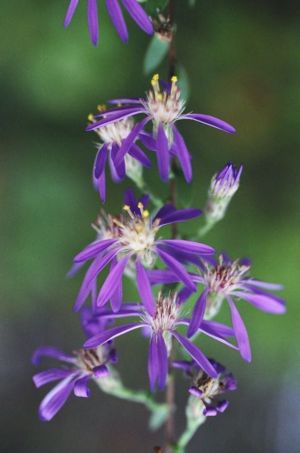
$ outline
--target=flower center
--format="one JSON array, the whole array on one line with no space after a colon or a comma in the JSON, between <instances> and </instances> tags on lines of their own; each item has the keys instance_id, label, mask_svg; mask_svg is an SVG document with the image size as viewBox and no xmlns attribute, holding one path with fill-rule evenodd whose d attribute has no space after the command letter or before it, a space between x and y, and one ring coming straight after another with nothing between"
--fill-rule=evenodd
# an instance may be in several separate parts
<instances>
[{"instance_id":1,"label":"flower center","mask_svg":"<svg viewBox=\"0 0 300 453\"><path fill-rule=\"evenodd\" d=\"M176 292L173 296L170 295L165 297L159 292L156 304L156 311L153 317L147 314L146 315L146 320L149 324L152 330L157 333L161 331L161 333L172 330L177 319L179 315L179 308L176 302L177 296Z\"/></svg>"},{"instance_id":2,"label":"flower center","mask_svg":"<svg viewBox=\"0 0 300 453\"><path fill-rule=\"evenodd\" d=\"M229 264L225 264L222 257L220 257L218 265L213 268L207 268L207 272L205 277L211 292L217 295L227 295L234 290L238 289L240 283L245 273L249 270L249 266L244 265L240 265L238 261Z\"/></svg>"},{"instance_id":3,"label":"flower center","mask_svg":"<svg viewBox=\"0 0 300 453\"><path fill-rule=\"evenodd\" d=\"M103 142L111 146L114 144L121 146L123 140L126 139L132 130L134 123L133 118L126 118L100 127L95 129L95 131L102 141ZM95 122L95 118L92 114L87 118L91 123ZM106 110L106 106L98 106L98 110L102 112ZM105 119L105 114L102 118Z\"/></svg>"},{"instance_id":4,"label":"flower center","mask_svg":"<svg viewBox=\"0 0 300 453\"><path fill-rule=\"evenodd\" d=\"M77 366L81 369L88 372L92 372L94 368L103 365L107 362L107 352L104 346L100 346L94 349L81 349L74 352L74 353L77 358Z\"/></svg>"},{"instance_id":5,"label":"flower center","mask_svg":"<svg viewBox=\"0 0 300 453\"><path fill-rule=\"evenodd\" d=\"M171 85L170 89L162 89L159 82L159 78L158 74L153 76L151 81L152 91L149 91L145 105L145 107L149 113L155 123L159 124L160 123L167 125L174 123L182 113L184 109L184 101L180 99L180 90L177 84L177 77L173 76L171 80Z\"/></svg>"},{"instance_id":6,"label":"flower center","mask_svg":"<svg viewBox=\"0 0 300 453\"><path fill-rule=\"evenodd\" d=\"M145 265L152 266L154 259L154 252L153 248L155 241L156 234L159 228L159 222L157 221L152 222L148 211L144 209L143 203L138 203L139 213L132 212L131 208L127 204L123 208L126 213L125 217L121 215L119 219L115 218L113 219L114 225L118 228L119 240L125 251L132 252L139 255Z\"/></svg>"}]
</instances>

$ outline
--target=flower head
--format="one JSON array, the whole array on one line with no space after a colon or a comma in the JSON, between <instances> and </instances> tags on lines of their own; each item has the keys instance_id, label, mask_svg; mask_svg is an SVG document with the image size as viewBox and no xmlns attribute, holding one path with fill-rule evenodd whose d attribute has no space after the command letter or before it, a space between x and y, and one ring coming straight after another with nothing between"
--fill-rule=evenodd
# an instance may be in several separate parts
<instances>
[{"instance_id":1,"label":"flower head","mask_svg":"<svg viewBox=\"0 0 300 453\"><path fill-rule=\"evenodd\" d=\"M229 400L220 400L219 397L228 391L234 391L237 387L237 383L232 373L228 372L224 366L212 359L209 359L217 374L214 378L208 375L193 361L176 361L173 363L173 367L183 369L186 375L192 378L192 384L189 389L190 395L200 400L203 413L204 416L214 416L225 411L229 404Z\"/></svg>"},{"instance_id":2,"label":"flower head","mask_svg":"<svg viewBox=\"0 0 300 453\"><path fill-rule=\"evenodd\" d=\"M216 223L224 217L227 208L234 194L235 194L239 187L240 177L243 169L242 165L239 169L230 163L229 163L212 178L211 185L209 191L207 205L205 209L205 214L209 222Z\"/></svg>"},{"instance_id":3,"label":"flower head","mask_svg":"<svg viewBox=\"0 0 300 453\"><path fill-rule=\"evenodd\" d=\"M268 313L279 314L285 313L286 309L284 300L266 291L277 290L283 289L281 285L261 281L250 277L249 273L251 266L248 259L232 261L225 254L221 254L217 259L210 257L202 261L200 269L200 274L194 274L190 277L202 287L202 291L194 306L188 333L189 337L193 336L197 331L203 319L211 319L218 313L225 300L229 305L233 327L241 355L247 361L251 361L251 350L247 331L244 323L236 307L235 300L243 299L263 311ZM148 277L152 284L161 283L172 283L179 280L173 272L167 271L167 272L153 270L148 273ZM183 301L190 296L191 292L188 288L184 288L179 295Z\"/></svg>"},{"instance_id":4,"label":"flower head","mask_svg":"<svg viewBox=\"0 0 300 453\"><path fill-rule=\"evenodd\" d=\"M150 19L142 8L137 0L121 0L121 4L127 11L132 18L141 29L148 34L153 34L153 26ZM127 28L120 5L120 0L106 0L106 7L112 22L122 41L127 43L128 39L128 32ZM97 45L99 38L99 28L98 13L97 0L87 0L88 23L88 27L91 40L94 45ZM79 0L71 0L68 7L64 22L64 26L66 27L70 24L79 2Z\"/></svg>"},{"instance_id":5,"label":"flower head","mask_svg":"<svg viewBox=\"0 0 300 453\"><path fill-rule=\"evenodd\" d=\"M42 421L50 421L63 406L72 392L79 397L89 397L89 392L88 383L90 379L97 379L105 377L109 374L108 364L115 361L115 352L110 345L106 345L88 349L81 349L74 351L72 356L64 353L64 352L52 347L41 347L35 351L32 360L35 365L39 365L40 359L44 356L54 358L62 362L63 366L59 368L52 368L38 373L33 376L33 382L37 388L54 381L60 381L45 397L42 401L39 408L39 415Z\"/></svg>"},{"instance_id":6,"label":"flower head","mask_svg":"<svg viewBox=\"0 0 300 453\"><path fill-rule=\"evenodd\" d=\"M126 303L118 313L113 313L112 311L102 312L101 316L112 319L117 319L129 317L136 317L137 321L100 332L86 341L84 347L91 348L97 347L106 343L122 335L137 329L145 329L149 332L150 344L148 359L148 371L151 389L154 390L157 383L160 389L165 387L168 371L168 360L170 352L171 339L174 338L177 342L189 355L205 373L213 377L217 377L217 372L215 368L198 347L197 347L188 339L177 331L177 327L181 325L188 325L190 321L181 316L181 308L177 301L177 294L165 296L160 293L155 303L155 309L152 315L137 303L135 307L132 303L129 309L126 309ZM234 335L232 329L220 324L207 321L203 321L199 329L199 331L235 349L234 345L227 341L227 337Z\"/></svg>"},{"instance_id":7,"label":"flower head","mask_svg":"<svg viewBox=\"0 0 300 453\"><path fill-rule=\"evenodd\" d=\"M130 177L135 177L137 171L140 175L142 166L150 167L151 162L142 150L133 140L122 159L117 163L116 159L119 151L123 144L134 129L134 122L132 118L125 118L113 123L110 123L103 127L94 129L95 132L101 141L97 146L98 150L94 163L93 170L93 179L94 187L98 190L101 200L104 202L106 198L106 182L105 167L108 162L113 181L118 183L124 179L126 174ZM90 113L89 120L92 125L95 121L95 116ZM100 112L106 112L106 107L101 105L97 107Z\"/></svg>"},{"instance_id":8,"label":"flower head","mask_svg":"<svg viewBox=\"0 0 300 453\"><path fill-rule=\"evenodd\" d=\"M192 120L229 133L234 133L235 129L230 125L222 120L209 115L189 113L184 112L185 104L177 83L177 77L173 76L170 83L163 82L159 80L159 76L155 74L150 82L152 87L145 99L116 99L109 102L112 104L121 104L121 107L114 108L106 112L97 116L97 121L89 126L86 130L94 130L123 119L138 115L143 115L146 117L136 124L134 131L129 135L119 150L116 160L117 165L121 162L131 144L138 137L147 148L156 152L160 176L163 181L167 181L169 178L170 162L173 157L178 159L182 168L185 178L189 183L192 179L192 175L191 156L186 146L184 139L174 124L180 120ZM150 122L154 126L151 134L145 131L145 125Z\"/></svg>"},{"instance_id":9,"label":"flower head","mask_svg":"<svg viewBox=\"0 0 300 453\"><path fill-rule=\"evenodd\" d=\"M182 262L187 263L192 263L197 255L210 255L215 251L207 245L190 241L171 239L159 239L157 235L160 228L166 225L191 219L200 215L200 211L196 209L187 209L177 210L170 204L163 206L153 217L147 209L148 197L144 196L140 200L136 200L132 191L127 191L125 195L125 203L122 214L118 217L106 216L101 216L96 227L98 234L97 240L90 244L73 259L76 265L80 264L92 259L93 261L84 278L75 306L76 311L80 308L93 289L98 275L109 263L111 266L109 274L101 288L97 298L97 306L102 306L110 300L114 310L119 311L122 301L122 276L127 271L135 268L137 284L142 301L150 314L154 313L155 305L149 280L145 268L152 268L158 258L177 275L180 281L184 282L193 292L196 288Z\"/></svg>"}]
</instances>

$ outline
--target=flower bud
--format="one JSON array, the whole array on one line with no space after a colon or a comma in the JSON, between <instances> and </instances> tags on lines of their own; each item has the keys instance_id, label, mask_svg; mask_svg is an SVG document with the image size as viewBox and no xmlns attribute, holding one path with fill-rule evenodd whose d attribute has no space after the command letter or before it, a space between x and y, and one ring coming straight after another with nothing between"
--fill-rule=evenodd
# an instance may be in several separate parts
<instances>
[{"instance_id":1,"label":"flower bud","mask_svg":"<svg viewBox=\"0 0 300 453\"><path fill-rule=\"evenodd\" d=\"M224 216L227 208L231 199L238 189L240 178L243 168L241 165L239 169L230 163L227 163L223 169L213 176L208 195L208 199L205 212L208 222L213 223L220 221Z\"/></svg>"}]
</instances>

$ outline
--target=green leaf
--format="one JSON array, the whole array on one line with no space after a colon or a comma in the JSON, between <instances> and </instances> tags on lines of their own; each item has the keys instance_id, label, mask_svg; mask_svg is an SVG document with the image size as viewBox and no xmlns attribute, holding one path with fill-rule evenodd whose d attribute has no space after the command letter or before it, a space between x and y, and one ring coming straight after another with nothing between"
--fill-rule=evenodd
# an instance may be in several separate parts
<instances>
[{"instance_id":1,"label":"green leaf","mask_svg":"<svg viewBox=\"0 0 300 453\"><path fill-rule=\"evenodd\" d=\"M184 100L187 101L190 95L190 84L188 74L186 70L183 65L179 64L177 74L178 72L178 85L181 91L181 95Z\"/></svg>"},{"instance_id":2,"label":"green leaf","mask_svg":"<svg viewBox=\"0 0 300 453\"><path fill-rule=\"evenodd\" d=\"M145 55L144 62L144 73L147 75L157 68L158 65L162 62L168 51L169 45L167 41L162 40L155 35L151 40Z\"/></svg>"},{"instance_id":3,"label":"green leaf","mask_svg":"<svg viewBox=\"0 0 300 453\"><path fill-rule=\"evenodd\" d=\"M157 14L158 12L162 12L166 7L168 3L168 0L149 0L145 3L144 7L149 15L152 16L158 15Z\"/></svg>"}]
</instances>

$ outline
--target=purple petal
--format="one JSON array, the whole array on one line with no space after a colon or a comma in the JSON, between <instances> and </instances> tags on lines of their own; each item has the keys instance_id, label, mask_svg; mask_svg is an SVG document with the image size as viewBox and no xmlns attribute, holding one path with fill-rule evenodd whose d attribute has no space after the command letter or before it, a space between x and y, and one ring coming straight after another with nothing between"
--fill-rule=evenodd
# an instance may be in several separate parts
<instances>
[{"instance_id":1,"label":"purple petal","mask_svg":"<svg viewBox=\"0 0 300 453\"><path fill-rule=\"evenodd\" d=\"M190 208L186 208L188 209L176 210L174 211L168 215L166 215L162 218L160 222L160 226L175 223L186 221L199 216L203 213L198 209ZM158 214L157 214L156 218L160 218Z\"/></svg>"},{"instance_id":2,"label":"purple petal","mask_svg":"<svg viewBox=\"0 0 300 453\"><path fill-rule=\"evenodd\" d=\"M110 299L113 312L118 312L120 309L122 304L123 298L123 290L122 279L120 279L119 284L116 286ZM112 271L116 266L118 262L116 260L113 260L110 271Z\"/></svg>"},{"instance_id":3,"label":"purple petal","mask_svg":"<svg viewBox=\"0 0 300 453\"><path fill-rule=\"evenodd\" d=\"M111 245L115 243L116 243L116 239L100 239L102 240L97 240L93 242L86 247L78 254L74 257L74 262L77 262L86 261L90 259L94 258L101 252L105 250Z\"/></svg>"},{"instance_id":4,"label":"purple petal","mask_svg":"<svg viewBox=\"0 0 300 453\"><path fill-rule=\"evenodd\" d=\"M53 368L55 369L51 369L35 374L33 377L33 381L36 387L39 388L44 385L54 381L63 379L70 375L74 373L73 370L58 368Z\"/></svg>"},{"instance_id":5,"label":"purple petal","mask_svg":"<svg viewBox=\"0 0 300 453\"><path fill-rule=\"evenodd\" d=\"M157 151L157 158L159 170L160 177L162 181L167 182L169 178L170 162L170 157L168 140L163 126L162 124L159 124L158 128L156 145Z\"/></svg>"},{"instance_id":6,"label":"purple petal","mask_svg":"<svg viewBox=\"0 0 300 453\"><path fill-rule=\"evenodd\" d=\"M226 337L232 337L234 336L234 332L232 328L224 324L214 321L203 321L201 325L201 329L212 329L219 335Z\"/></svg>"},{"instance_id":7,"label":"purple petal","mask_svg":"<svg viewBox=\"0 0 300 453\"><path fill-rule=\"evenodd\" d=\"M142 132L139 136L139 140L141 141L143 145L151 151L157 152L156 143L155 139L153 138L152 134L151 134L147 132Z\"/></svg>"},{"instance_id":8,"label":"purple petal","mask_svg":"<svg viewBox=\"0 0 300 453\"><path fill-rule=\"evenodd\" d=\"M85 348L93 348L99 346L108 342L119 336L137 329L140 328L145 327L148 325L144 323L133 323L131 324L124 325L122 326L118 326L96 335L87 340L84 345Z\"/></svg>"},{"instance_id":9,"label":"purple petal","mask_svg":"<svg viewBox=\"0 0 300 453\"><path fill-rule=\"evenodd\" d=\"M141 300L148 313L153 316L155 312L155 301L147 274L147 273L140 261L141 260L137 260L136 265L136 269L137 285Z\"/></svg>"},{"instance_id":10,"label":"purple petal","mask_svg":"<svg viewBox=\"0 0 300 453\"><path fill-rule=\"evenodd\" d=\"M245 361L250 362L251 360L251 349L250 345L247 331L243 321L232 299L228 297L227 299L230 307L231 313L232 323L239 348L241 356Z\"/></svg>"},{"instance_id":11,"label":"purple petal","mask_svg":"<svg viewBox=\"0 0 300 453\"><path fill-rule=\"evenodd\" d=\"M137 104L142 105L142 103L140 98L118 98L116 99L108 100L107 103L112 104L122 105L123 104Z\"/></svg>"},{"instance_id":12,"label":"purple petal","mask_svg":"<svg viewBox=\"0 0 300 453\"><path fill-rule=\"evenodd\" d=\"M171 204L169 203L161 207L154 218L154 220L159 219L161 224L162 221L163 222L165 217L176 212L176 208Z\"/></svg>"},{"instance_id":13,"label":"purple petal","mask_svg":"<svg viewBox=\"0 0 300 453\"><path fill-rule=\"evenodd\" d=\"M249 302L257 308L261 310L269 313L278 314L282 314L286 312L286 308L283 300L274 296L265 294L253 294L242 292L234 291L234 295L243 299Z\"/></svg>"},{"instance_id":14,"label":"purple petal","mask_svg":"<svg viewBox=\"0 0 300 453\"><path fill-rule=\"evenodd\" d=\"M68 7L66 15L64 21L64 27L66 28L70 23L72 19L78 4L79 0L71 0Z\"/></svg>"},{"instance_id":15,"label":"purple petal","mask_svg":"<svg viewBox=\"0 0 300 453\"><path fill-rule=\"evenodd\" d=\"M195 114L191 113L191 114L182 115L180 119L184 119L193 120L209 126L223 131L232 134L236 132L235 128L228 123L222 120L212 116L203 114Z\"/></svg>"},{"instance_id":16,"label":"purple petal","mask_svg":"<svg viewBox=\"0 0 300 453\"><path fill-rule=\"evenodd\" d=\"M99 28L98 17L97 0L88 0L88 27L91 40L94 45L97 45L99 37Z\"/></svg>"},{"instance_id":17,"label":"purple petal","mask_svg":"<svg viewBox=\"0 0 300 453\"><path fill-rule=\"evenodd\" d=\"M149 168L151 166L151 162L150 160L138 145L134 144L133 144L128 152L131 156L141 163L142 165Z\"/></svg>"},{"instance_id":18,"label":"purple petal","mask_svg":"<svg viewBox=\"0 0 300 453\"><path fill-rule=\"evenodd\" d=\"M102 119L96 122L92 123L87 126L86 131L91 131L98 128L115 122L141 113L145 113L145 111L139 107L128 107L130 108L125 108L119 109L120 111L113 112L109 114L109 112L105 112L105 117Z\"/></svg>"},{"instance_id":19,"label":"purple petal","mask_svg":"<svg viewBox=\"0 0 300 453\"><path fill-rule=\"evenodd\" d=\"M233 349L235 350L239 349L234 345L228 341L227 342L226 336L223 335L223 331L227 326L223 325L224 329L217 329L219 328L214 326L213 322L209 321L204 322L203 320L200 326L200 332L202 332L206 335L216 340ZM235 335L234 334L233 329L230 328L231 332L231 336ZM222 333L220 333L220 330L221 330Z\"/></svg>"},{"instance_id":20,"label":"purple petal","mask_svg":"<svg viewBox=\"0 0 300 453\"><path fill-rule=\"evenodd\" d=\"M42 421L50 421L57 413L65 403L72 391L74 386L74 382L75 376L73 375L68 377L55 386L46 396L42 401L39 408L39 415Z\"/></svg>"},{"instance_id":21,"label":"purple petal","mask_svg":"<svg viewBox=\"0 0 300 453\"><path fill-rule=\"evenodd\" d=\"M184 175L187 182L191 182L192 178L191 156L186 146L185 142L183 138L175 126L173 126L173 131L174 141L173 146L175 150L177 156L180 162L183 172Z\"/></svg>"},{"instance_id":22,"label":"purple petal","mask_svg":"<svg viewBox=\"0 0 300 453\"><path fill-rule=\"evenodd\" d=\"M77 311L80 309L84 302L87 298L93 287L94 280L97 276L110 261L116 256L119 251L119 247L114 250L111 250L104 256L97 257L90 266L86 273L79 292L76 301L74 305L74 310Z\"/></svg>"},{"instance_id":23,"label":"purple petal","mask_svg":"<svg viewBox=\"0 0 300 453\"><path fill-rule=\"evenodd\" d=\"M204 316L208 291L209 290L205 289L197 300L194 307L190 324L188 330L188 337L190 337L194 335L199 328Z\"/></svg>"},{"instance_id":24,"label":"purple petal","mask_svg":"<svg viewBox=\"0 0 300 453\"><path fill-rule=\"evenodd\" d=\"M127 42L128 40L128 33L126 24L123 16L122 11L117 0L106 0L106 6L111 19L114 25L114 26L123 42Z\"/></svg>"},{"instance_id":25,"label":"purple petal","mask_svg":"<svg viewBox=\"0 0 300 453\"><path fill-rule=\"evenodd\" d=\"M102 306L110 299L114 292L115 288L119 285L122 278L123 273L126 266L130 257L125 255L118 263L109 274L104 283L99 293L97 301L97 306Z\"/></svg>"},{"instance_id":26,"label":"purple petal","mask_svg":"<svg viewBox=\"0 0 300 453\"><path fill-rule=\"evenodd\" d=\"M155 269L153 270L147 270L148 279L152 285L159 284L168 284L177 283L178 281L178 276L171 271L166 269Z\"/></svg>"},{"instance_id":27,"label":"purple petal","mask_svg":"<svg viewBox=\"0 0 300 453\"><path fill-rule=\"evenodd\" d=\"M170 240L164 240L158 241L159 243L168 245L169 246L173 247L180 250L180 251L204 255L210 255L215 253L215 249L205 244L186 240L172 239Z\"/></svg>"},{"instance_id":28,"label":"purple petal","mask_svg":"<svg viewBox=\"0 0 300 453\"><path fill-rule=\"evenodd\" d=\"M268 290L281 290L284 288L283 285L279 284L271 283L258 280L254 279L250 279L245 281L246 285L250 287L262 288Z\"/></svg>"},{"instance_id":29,"label":"purple petal","mask_svg":"<svg viewBox=\"0 0 300 453\"><path fill-rule=\"evenodd\" d=\"M154 391L156 383L157 382L160 389L164 388L166 383L168 371L168 358L166 346L163 338L162 334L152 335L150 342L149 354L148 359L148 372L150 384L151 391Z\"/></svg>"},{"instance_id":30,"label":"purple petal","mask_svg":"<svg viewBox=\"0 0 300 453\"><path fill-rule=\"evenodd\" d=\"M116 164L118 165L129 151L135 140L140 132L145 126L149 120L150 119L146 118L145 119L135 124L135 125L125 140L123 140L122 144L119 150L118 154L116 158Z\"/></svg>"},{"instance_id":31,"label":"purple petal","mask_svg":"<svg viewBox=\"0 0 300 453\"><path fill-rule=\"evenodd\" d=\"M173 257L159 248L159 247L156 248L157 252L160 257L165 264L172 270L187 287L194 291L196 290L196 287L190 277L188 273L182 265Z\"/></svg>"},{"instance_id":32,"label":"purple petal","mask_svg":"<svg viewBox=\"0 0 300 453\"><path fill-rule=\"evenodd\" d=\"M186 287L184 287L178 292L177 299L177 303L180 305L184 303L193 293L194 292L190 289Z\"/></svg>"},{"instance_id":33,"label":"purple petal","mask_svg":"<svg viewBox=\"0 0 300 453\"><path fill-rule=\"evenodd\" d=\"M73 264L70 269L66 275L66 277L71 278L82 268L85 264L86 263L83 262L79 263L73 263Z\"/></svg>"},{"instance_id":34,"label":"purple petal","mask_svg":"<svg viewBox=\"0 0 300 453\"><path fill-rule=\"evenodd\" d=\"M97 378L102 378L108 376L109 372L109 370L107 366L105 365L99 365L101 366L94 367L92 371L93 371L93 375ZM115 357L111 357L115 360L111 360L115 363L116 359L116 355L113 356ZM111 353L113 351L112 349Z\"/></svg>"},{"instance_id":35,"label":"purple petal","mask_svg":"<svg viewBox=\"0 0 300 453\"><path fill-rule=\"evenodd\" d=\"M139 4L136 0L122 0L122 2L124 6L125 7L132 18L137 24L140 28L148 34L153 34L153 26L149 18L142 7Z\"/></svg>"},{"instance_id":36,"label":"purple petal","mask_svg":"<svg viewBox=\"0 0 300 453\"><path fill-rule=\"evenodd\" d=\"M96 156L94 164L94 171L93 169L95 179L98 179L103 172L104 171L107 158L107 145L105 144L103 144L99 149Z\"/></svg>"},{"instance_id":37,"label":"purple petal","mask_svg":"<svg viewBox=\"0 0 300 453\"><path fill-rule=\"evenodd\" d=\"M124 159L121 160L117 162L117 154L119 150L119 148L117 145L113 145L111 151L109 158L109 162L112 180L116 183L117 183L121 182L124 178L126 173L125 172L125 164Z\"/></svg>"},{"instance_id":38,"label":"purple petal","mask_svg":"<svg viewBox=\"0 0 300 453\"><path fill-rule=\"evenodd\" d=\"M75 396L80 397L85 397L83 398L89 397L90 393L90 391L88 387L88 382L90 378L90 376L84 376L78 379L77 379L74 385L74 392Z\"/></svg>"},{"instance_id":39,"label":"purple petal","mask_svg":"<svg viewBox=\"0 0 300 453\"><path fill-rule=\"evenodd\" d=\"M37 348L34 352L32 356L32 363L35 365L39 365L40 361L42 357L49 357L70 363L74 363L76 361L75 360L74 356L73 356L66 354L62 351L54 347L47 346L44 346Z\"/></svg>"},{"instance_id":40,"label":"purple petal","mask_svg":"<svg viewBox=\"0 0 300 453\"><path fill-rule=\"evenodd\" d=\"M217 373L215 369L208 359L192 342L181 335L177 332L173 331L171 333L182 346L188 353L197 363L203 371L212 377L217 377Z\"/></svg>"},{"instance_id":41,"label":"purple petal","mask_svg":"<svg viewBox=\"0 0 300 453\"><path fill-rule=\"evenodd\" d=\"M105 172L103 172L99 178L97 183L97 187L100 198L103 203L105 202L106 198L106 179Z\"/></svg>"}]
</instances>

